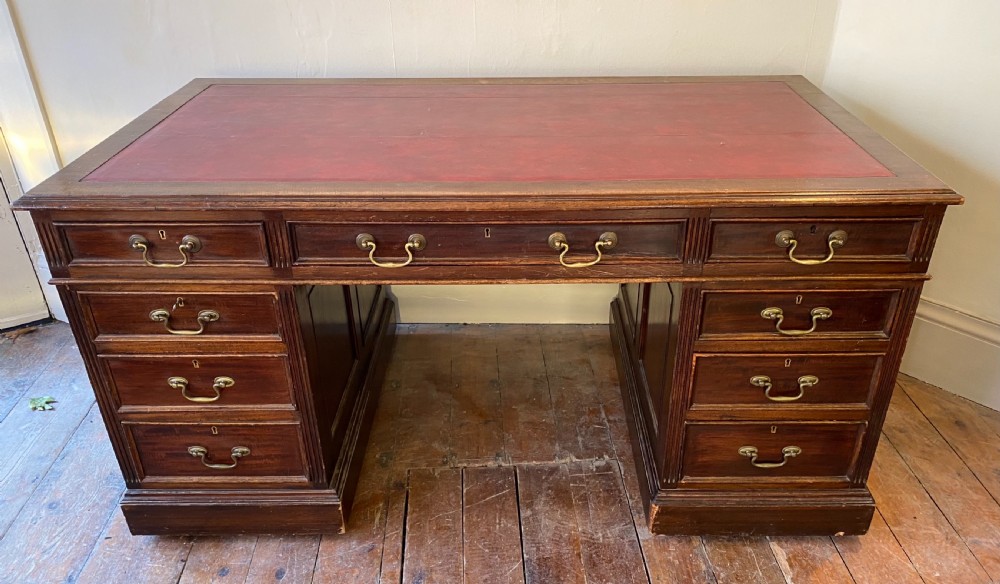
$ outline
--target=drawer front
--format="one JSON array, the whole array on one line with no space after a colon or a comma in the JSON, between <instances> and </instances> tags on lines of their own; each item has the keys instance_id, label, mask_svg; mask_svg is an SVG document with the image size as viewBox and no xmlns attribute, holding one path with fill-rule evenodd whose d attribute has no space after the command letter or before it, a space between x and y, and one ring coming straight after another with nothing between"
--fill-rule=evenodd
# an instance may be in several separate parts
<instances>
[{"instance_id":1,"label":"drawer front","mask_svg":"<svg viewBox=\"0 0 1000 584\"><path fill-rule=\"evenodd\" d=\"M173 265L183 262L187 256L186 264L191 266L226 265L244 265L265 266L269 264L265 234L261 223L55 223L56 227L64 238L70 257L69 266L120 264L124 266L140 266L155 270L148 264ZM179 248L188 241L196 241L189 251L182 252ZM147 247L144 261L143 246Z\"/></svg>"},{"instance_id":2,"label":"drawer front","mask_svg":"<svg viewBox=\"0 0 1000 584\"><path fill-rule=\"evenodd\" d=\"M851 476L864 424L839 424L835 423L813 424L780 423L776 425L751 423L747 424L689 424L686 429L683 463L683 479L728 478L778 479L792 477L830 477L846 479ZM756 461L751 457L756 452Z\"/></svg>"},{"instance_id":3,"label":"drawer front","mask_svg":"<svg viewBox=\"0 0 1000 584\"><path fill-rule=\"evenodd\" d=\"M288 362L285 356L131 356L101 356L110 371L113 387L123 410L153 408L218 408L259 406L291 408L293 402Z\"/></svg>"},{"instance_id":4,"label":"drawer front","mask_svg":"<svg viewBox=\"0 0 1000 584\"><path fill-rule=\"evenodd\" d=\"M773 262L793 266L797 264L789 257L792 239L796 243L791 258L809 261L825 260L831 254L830 244L833 239L833 253L829 263L868 261L913 262L913 250L919 234L920 219L915 218L884 220L868 220L844 218L823 219L775 219L713 220L711 224L711 245L707 261L740 261Z\"/></svg>"},{"instance_id":5,"label":"drawer front","mask_svg":"<svg viewBox=\"0 0 1000 584\"><path fill-rule=\"evenodd\" d=\"M822 405L867 405L881 360L881 355L813 355L758 354L754 355L696 355L693 388L692 407L741 405L786 407L809 404Z\"/></svg>"},{"instance_id":6,"label":"drawer front","mask_svg":"<svg viewBox=\"0 0 1000 584\"><path fill-rule=\"evenodd\" d=\"M218 480L257 477L305 477L304 451L299 424L295 423L278 424L125 424L134 443L143 480L168 480L172 478L203 477Z\"/></svg>"},{"instance_id":7,"label":"drawer front","mask_svg":"<svg viewBox=\"0 0 1000 584\"><path fill-rule=\"evenodd\" d=\"M96 335L154 335L164 337L207 337L215 335L278 335L277 297L273 294L233 293L124 293L80 292L80 298L88 309Z\"/></svg>"},{"instance_id":8,"label":"drawer front","mask_svg":"<svg viewBox=\"0 0 1000 584\"><path fill-rule=\"evenodd\" d=\"M602 250L604 257L601 263L622 263L653 260L679 262L684 232L682 220L651 223L524 224L373 224L293 223L291 227L296 265L332 263L371 265L367 251L360 249L356 241L359 234L367 233L372 236L376 246L375 259L379 261L398 261L405 258L404 246L411 235L420 234L426 239L426 248L414 252L413 266L471 262L513 262L525 264L559 264L559 252L548 245L549 237L554 233L563 233L570 249L565 258L566 263L590 261L596 258L595 245L605 233L614 233L618 242L611 248Z\"/></svg>"},{"instance_id":9,"label":"drawer front","mask_svg":"<svg viewBox=\"0 0 1000 584\"><path fill-rule=\"evenodd\" d=\"M891 332L892 318L900 291L896 290L829 290L777 291L711 291L704 293L701 336L722 335L773 338L860 337L873 338L887 338ZM812 332L804 333L815 326Z\"/></svg>"}]
</instances>

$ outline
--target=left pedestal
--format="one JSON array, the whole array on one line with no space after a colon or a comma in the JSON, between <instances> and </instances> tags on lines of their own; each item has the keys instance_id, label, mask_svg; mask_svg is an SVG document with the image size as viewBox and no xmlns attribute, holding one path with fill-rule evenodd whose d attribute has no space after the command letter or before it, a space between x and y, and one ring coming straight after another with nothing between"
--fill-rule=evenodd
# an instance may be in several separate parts
<instances>
[{"instance_id":1,"label":"left pedestal","mask_svg":"<svg viewBox=\"0 0 1000 584\"><path fill-rule=\"evenodd\" d=\"M120 503L132 534L340 533L344 529L395 330L394 302L381 286L283 286L248 284L217 286L207 282L167 282L63 285L61 292L128 490Z\"/></svg>"}]
</instances>

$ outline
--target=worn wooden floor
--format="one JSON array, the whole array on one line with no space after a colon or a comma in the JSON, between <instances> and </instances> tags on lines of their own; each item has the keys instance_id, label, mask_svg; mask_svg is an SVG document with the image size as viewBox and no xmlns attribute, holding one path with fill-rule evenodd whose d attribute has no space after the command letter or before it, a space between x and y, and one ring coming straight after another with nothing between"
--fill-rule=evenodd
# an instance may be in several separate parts
<instances>
[{"instance_id":1,"label":"worn wooden floor","mask_svg":"<svg viewBox=\"0 0 1000 584\"><path fill-rule=\"evenodd\" d=\"M11 341L0 336L0 582L23 583L294 582L489 583L771 582L1000 583L1000 414L911 379L900 379L869 483L879 506L870 533L864 537L748 538L653 537L645 530L607 330L603 327L456 326L404 326L383 392L348 535L343 536L190 538L130 536L116 504L123 487L68 326L55 324ZM30 412L27 398L46 395L57 398L54 411Z\"/></svg>"}]
</instances>

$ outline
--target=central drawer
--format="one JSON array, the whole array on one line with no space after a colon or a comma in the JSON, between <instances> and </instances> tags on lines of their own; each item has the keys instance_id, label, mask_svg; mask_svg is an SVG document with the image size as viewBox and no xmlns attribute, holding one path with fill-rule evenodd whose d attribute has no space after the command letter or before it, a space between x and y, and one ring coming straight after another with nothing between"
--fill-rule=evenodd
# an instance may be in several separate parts
<instances>
[{"instance_id":1,"label":"central drawer","mask_svg":"<svg viewBox=\"0 0 1000 584\"><path fill-rule=\"evenodd\" d=\"M560 249L554 249L548 241L554 233L562 233L569 248L565 262L586 262L596 258L595 246L605 234L614 234L616 241L613 246L602 247L602 263L657 262L679 262L684 236L684 220L651 222L533 223L470 224L462 223L393 223L349 224L318 222L290 222L295 265L330 264L371 265L368 250L358 246L358 236L368 233L377 249L372 256L378 262L395 262L406 259L405 245L412 236L421 235L426 243L423 248L413 250L413 265L435 265L473 262L480 263L501 262L523 264L559 264Z\"/></svg>"}]
</instances>

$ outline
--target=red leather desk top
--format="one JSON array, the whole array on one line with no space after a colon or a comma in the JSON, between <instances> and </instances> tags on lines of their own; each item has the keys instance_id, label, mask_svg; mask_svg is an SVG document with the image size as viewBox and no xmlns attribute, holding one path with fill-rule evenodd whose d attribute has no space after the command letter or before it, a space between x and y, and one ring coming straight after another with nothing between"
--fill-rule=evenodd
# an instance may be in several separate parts
<instances>
[{"instance_id":1,"label":"red leather desk top","mask_svg":"<svg viewBox=\"0 0 1000 584\"><path fill-rule=\"evenodd\" d=\"M303 84L243 85L237 82L210 86L83 179L92 182L358 181L395 182L609 181L691 179L888 177L892 174L781 81L711 83L542 85Z\"/></svg>"}]
</instances>

